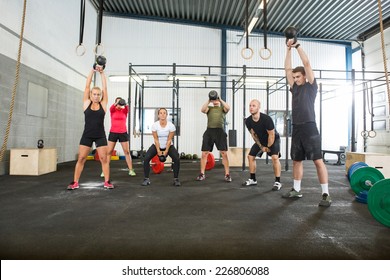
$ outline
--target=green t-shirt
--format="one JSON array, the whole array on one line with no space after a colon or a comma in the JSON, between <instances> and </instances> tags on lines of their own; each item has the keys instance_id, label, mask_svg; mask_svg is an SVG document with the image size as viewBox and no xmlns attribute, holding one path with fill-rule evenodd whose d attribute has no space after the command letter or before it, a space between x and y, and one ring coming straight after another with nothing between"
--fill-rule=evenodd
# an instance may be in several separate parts
<instances>
[{"instance_id":1,"label":"green t-shirt","mask_svg":"<svg viewBox=\"0 0 390 280\"><path fill-rule=\"evenodd\" d=\"M210 128L223 128L224 126L225 120L225 116L226 114L223 108L224 107L218 106L220 107L211 107L207 113L208 118L208 122L207 127Z\"/></svg>"}]
</instances>

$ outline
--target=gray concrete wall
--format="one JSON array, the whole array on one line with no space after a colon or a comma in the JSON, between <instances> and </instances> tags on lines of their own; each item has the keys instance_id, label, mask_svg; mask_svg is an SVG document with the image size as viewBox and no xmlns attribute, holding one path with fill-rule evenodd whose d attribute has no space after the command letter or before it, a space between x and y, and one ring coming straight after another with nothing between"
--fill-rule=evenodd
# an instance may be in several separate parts
<instances>
[{"instance_id":1,"label":"gray concrete wall","mask_svg":"<svg viewBox=\"0 0 390 280\"><path fill-rule=\"evenodd\" d=\"M7 151L3 160L0 164L0 175L8 174L10 161L9 154L9 150L13 148L32 148L37 146L38 139L43 139L45 147L56 147L58 156L58 163L75 160L78 152L78 144L83 130L84 122L84 117L82 109L82 103L83 89L77 89L50 77L22 64L21 66L19 84L17 90L8 141ZM16 61L0 54L0 144L2 145L4 140L10 107L13 86L15 78ZM32 116L27 114L27 95L29 82L36 84L48 89L48 98L47 117L42 117Z\"/></svg>"}]
</instances>

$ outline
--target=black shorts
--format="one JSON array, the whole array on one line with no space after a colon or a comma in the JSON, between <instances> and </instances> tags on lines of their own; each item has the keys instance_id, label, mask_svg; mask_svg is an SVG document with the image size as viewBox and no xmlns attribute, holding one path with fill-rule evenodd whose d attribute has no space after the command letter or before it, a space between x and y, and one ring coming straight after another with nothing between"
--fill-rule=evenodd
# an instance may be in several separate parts
<instances>
[{"instance_id":1,"label":"black shorts","mask_svg":"<svg viewBox=\"0 0 390 280\"><path fill-rule=\"evenodd\" d=\"M201 151L210 151L210 153L213 149L214 144L215 144L218 150L221 151L226 151L228 150L227 139L227 135L223 128L207 128L203 135L203 139Z\"/></svg>"},{"instance_id":2,"label":"black shorts","mask_svg":"<svg viewBox=\"0 0 390 280\"><path fill-rule=\"evenodd\" d=\"M268 154L268 156L277 155L280 157L280 138L276 138L272 146L268 148L270 148L270 152L266 154ZM255 142L251 148L249 154L250 156L254 156L255 157L260 153L259 157L261 157L263 153L258 145Z\"/></svg>"},{"instance_id":3,"label":"black shorts","mask_svg":"<svg viewBox=\"0 0 390 280\"><path fill-rule=\"evenodd\" d=\"M108 137L108 141L117 143L115 142L119 141L120 142L125 142L129 141L129 134L125 132L126 133L118 133L110 132Z\"/></svg>"},{"instance_id":4,"label":"black shorts","mask_svg":"<svg viewBox=\"0 0 390 280\"><path fill-rule=\"evenodd\" d=\"M105 146L107 146L107 141L106 137L96 138L86 137L83 135L80 141L80 145L89 146L87 147L92 147L93 142L95 142L96 147Z\"/></svg>"},{"instance_id":5,"label":"black shorts","mask_svg":"<svg viewBox=\"0 0 390 280\"><path fill-rule=\"evenodd\" d=\"M321 145L321 138L318 131L316 123L308 123L296 125L293 125L292 136L291 152L291 156L292 160L299 161L306 160L304 159L311 160L317 160L322 158Z\"/></svg>"}]
</instances>

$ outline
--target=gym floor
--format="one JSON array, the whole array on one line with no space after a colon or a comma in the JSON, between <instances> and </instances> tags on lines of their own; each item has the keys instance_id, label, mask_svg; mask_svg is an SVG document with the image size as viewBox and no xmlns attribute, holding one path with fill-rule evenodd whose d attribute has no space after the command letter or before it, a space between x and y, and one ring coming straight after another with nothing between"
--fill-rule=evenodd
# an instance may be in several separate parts
<instances>
[{"instance_id":1,"label":"gym floor","mask_svg":"<svg viewBox=\"0 0 390 280\"><path fill-rule=\"evenodd\" d=\"M283 190L276 192L271 190L274 178L271 165L265 164L264 160L258 160L257 169L258 186L244 187L240 184L249 177L248 172L237 167L231 168L233 182L227 183L223 181L224 173L221 163L217 162L215 168L206 173L206 181L194 181L199 171L199 162L183 161L180 174L182 187L172 187L172 174L167 167L163 173L150 175L152 184L146 188L140 185L143 179L142 165L134 160L137 177L128 177L124 160L111 162L111 177L116 189L104 190L99 161L87 161L78 190L66 191L67 184L72 180L75 162L59 164L56 172L38 176L0 176L0 259L91 259L139 260L236 259L302 260L307 259L360 259L365 260L390 258L390 229L381 224L372 217L366 204L356 202L345 174L345 166L328 165L330 191L333 202L330 208L318 207L321 192L313 162L304 162L303 198L295 200L281 198L282 193L290 189L292 184L292 171L282 171Z\"/></svg>"}]
</instances>

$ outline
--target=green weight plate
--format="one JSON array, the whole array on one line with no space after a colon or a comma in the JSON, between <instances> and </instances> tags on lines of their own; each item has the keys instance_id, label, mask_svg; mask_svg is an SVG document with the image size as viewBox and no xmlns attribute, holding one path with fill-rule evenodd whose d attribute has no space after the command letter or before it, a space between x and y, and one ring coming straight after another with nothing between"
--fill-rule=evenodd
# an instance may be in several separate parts
<instances>
[{"instance_id":1,"label":"green weight plate","mask_svg":"<svg viewBox=\"0 0 390 280\"><path fill-rule=\"evenodd\" d=\"M354 163L349 167L347 177L348 175L348 179L351 180L351 177L354 172L355 171L360 168L363 167L369 166L364 162L356 162Z\"/></svg>"},{"instance_id":2,"label":"green weight plate","mask_svg":"<svg viewBox=\"0 0 390 280\"><path fill-rule=\"evenodd\" d=\"M383 174L378 170L372 167L365 166L367 167L362 167L355 170L352 174L350 180L350 184L353 191L357 194L364 190L369 190L373 184L385 178L384 177Z\"/></svg>"},{"instance_id":3,"label":"green weight plate","mask_svg":"<svg viewBox=\"0 0 390 280\"><path fill-rule=\"evenodd\" d=\"M372 187L368 193L368 199L367 197L368 207L370 212L375 219L379 222L388 227L390 227L390 179L383 179L378 182Z\"/></svg>"}]
</instances>

